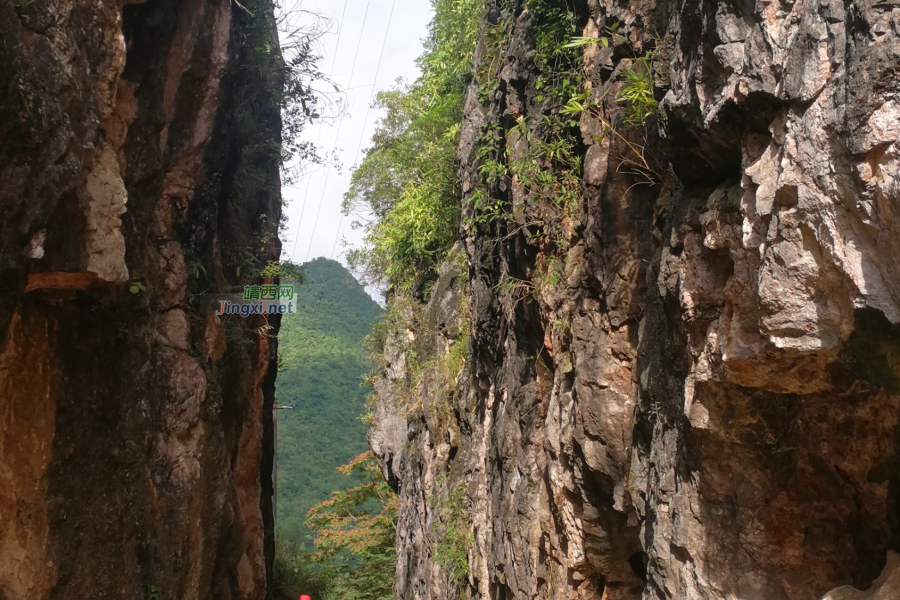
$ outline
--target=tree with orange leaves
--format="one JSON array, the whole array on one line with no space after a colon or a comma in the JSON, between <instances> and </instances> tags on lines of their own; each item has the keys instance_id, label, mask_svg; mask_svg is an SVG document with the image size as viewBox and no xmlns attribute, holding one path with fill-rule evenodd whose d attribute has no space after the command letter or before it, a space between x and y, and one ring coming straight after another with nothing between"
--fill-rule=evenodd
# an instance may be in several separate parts
<instances>
[{"instance_id":1,"label":"tree with orange leaves","mask_svg":"<svg viewBox=\"0 0 900 600\"><path fill-rule=\"evenodd\" d=\"M350 600L390 600L393 596L393 587L396 559L394 546L398 504L397 498L384 479L370 451L358 456L337 470L347 475L356 475L362 481L348 490L332 492L331 498L311 508L307 513L306 526L317 533L314 542L317 550L316 559L331 562L337 567L339 574L333 588L334 597Z\"/></svg>"}]
</instances>

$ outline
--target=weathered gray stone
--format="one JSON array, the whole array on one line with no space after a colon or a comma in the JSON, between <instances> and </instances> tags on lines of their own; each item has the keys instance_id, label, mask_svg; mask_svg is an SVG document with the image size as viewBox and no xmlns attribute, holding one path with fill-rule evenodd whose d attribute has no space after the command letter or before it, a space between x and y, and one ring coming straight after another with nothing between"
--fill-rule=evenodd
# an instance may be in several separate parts
<instances>
[{"instance_id":1,"label":"weathered gray stone","mask_svg":"<svg viewBox=\"0 0 900 600\"><path fill-rule=\"evenodd\" d=\"M469 365L457 379L450 426L396 410L396 381L381 377L375 431L397 431L405 418L405 442L394 432L385 469L400 493L398 596L404 599L541 598L656 600L815 600L841 585L869 588L888 550L898 550L897 439L900 404L900 235L900 134L900 8L886 2L701 2L592 0L575 6L586 35L601 35L614 23L621 40L584 48L585 71L601 113L584 112L580 124L586 146L582 206L574 216L514 185L509 199L515 221L557 225L560 233L553 241L501 224L474 225L468 196L478 178L476 143L484 122L509 126L510 115L540 119L547 104L536 101L533 43L539 19L516 3L494 2L491 15L510 19L509 40L500 50L498 97L481 107L474 88L467 98L460 145L464 247L468 265ZM426 497L443 496L464 483L473 541L467 549L470 571L464 581L452 581L433 560L434 528ZM622 108L615 99L630 58L653 48L660 111L646 129L597 138ZM640 176L627 168L625 140L651 149L657 168ZM527 280L534 292L516 295L498 284L510 276ZM417 391L424 405L438 390L426 381ZM413 321L414 336L434 323ZM442 354L419 349L418 361ZM506 139L521 154L522 137ZM443 283L429 306L440 305ZM563 11L573 3L546 2Z\"/></svg>"}]
</instances>

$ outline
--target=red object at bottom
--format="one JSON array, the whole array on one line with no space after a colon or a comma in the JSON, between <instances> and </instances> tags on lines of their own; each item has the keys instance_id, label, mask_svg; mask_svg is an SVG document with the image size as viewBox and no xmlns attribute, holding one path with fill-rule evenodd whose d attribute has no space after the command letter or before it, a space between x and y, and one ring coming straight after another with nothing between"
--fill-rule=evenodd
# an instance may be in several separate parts
<instances>
[{"instance_id":1,"label":"red object at bottom","mask_svg":"<svg viewBox=\"0 0 900 600\"><path fill-rule=\"evenodd\" d=\"M310 596L306 595L301 595L298 600L311 600Z\"/></svg>"}]
</instances>

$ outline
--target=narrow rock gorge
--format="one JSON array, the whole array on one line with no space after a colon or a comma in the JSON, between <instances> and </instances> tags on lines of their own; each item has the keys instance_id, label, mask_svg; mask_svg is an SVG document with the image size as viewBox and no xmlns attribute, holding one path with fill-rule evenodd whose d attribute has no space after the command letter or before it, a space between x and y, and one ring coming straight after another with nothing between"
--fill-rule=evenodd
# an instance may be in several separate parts
<instances>
[{"instance_id":1,"label":"narrow rock gorge","mask_svg":"<svg viewBox=\"0 0 900 600\"><path fill-rule=\"evenodd\" d=\"M392 302L369 440L400 500L396 595L402 599L792 600L900 598L900 428L900 242L894 218L900 207L900 3L880 0L491 0L482 24L460 137L461 223L458 242L429 293ZM44 360L42 349L18 348L20 360ZM13 323L37 330L24 313Z\"/></svg>"},{"instance_id":2,"label":"narrow rock gorge","mask_svg":"<svg viewBox=\"0 0 900 600\"><path fill-rule=\"evenodd\" d=\"M205 304L205 294L239 291L253 268L279 258L281 105L278 96L280 56L271 1L161 0L116 3L103 0L1 0L0 17L0 596L3 600L86 599L264 599L273 546L271 409L274 397L276 318L217 318Z\"/></svg>"}]
</instances>

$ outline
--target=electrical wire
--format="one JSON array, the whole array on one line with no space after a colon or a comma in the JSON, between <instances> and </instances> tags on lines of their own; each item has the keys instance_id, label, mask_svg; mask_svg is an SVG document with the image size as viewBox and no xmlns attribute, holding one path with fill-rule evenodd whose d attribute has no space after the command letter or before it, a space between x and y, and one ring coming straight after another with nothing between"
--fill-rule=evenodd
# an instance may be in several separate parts
<instances>
[{"instance_id":1,"label":"electrical wire","mask_svg":"<svg viewBox=\"0 0 900 600\"><path fill-rule=\"evenodd\" d=\"M354 164L358 160L372 103L377 91L377 81L384 54L396 3L396 0L392 0L388 21L376 69L375 74L372 92L368 103L366 112L364 117L357 148L354 159ZM344 215L344 211L342 209L338 227L332 249L331 258L333 259L341 228Z\"/></svg>"},{"instance_id":2,"label":"electrical wire","mask_svg":"<svg viewBox=\"0 0 900 600\"><path fill-rule=\"evenodd\" d=\"M292 262L299 240L299 235L309 191L312 178L311 173L307 175L307 184L301 208L301 212L299 217L290 259ZM337 52L340 47L340 42L344 27L343 26L349 0L345 0L340 20L338 24L338 35L337 42L335 46L335 52L328 78L329 80L333 77L337 59ZM319 126L314 146L318 146L319 141L323 127Z\"/></svg>"},{"instance_id":3,"label":"electrical wire","mask_svg":"<svg viewBox=\"0 0 900 600\"><path fill-rule=\"evenodd\" d=\"M327 183L331 168L329 163L323 185L322 194L319 202L307 252L304 262L308 261L314 239L315 232L320 214L323 201L327 191ZM352 86L353 75L355 70L361 44L369 10L371 4L371 0L367 0L362 27L358 41L354 58L350 72L350 77L348 83L348 87ZM343 119L338 122L335 138L334 148L336 150Z\"/></svg>"}]
</instances>

